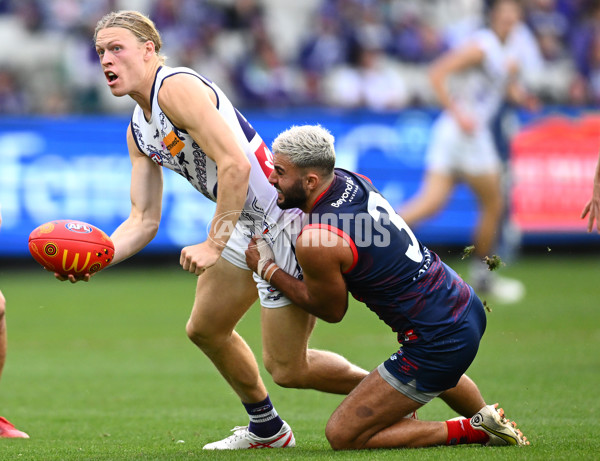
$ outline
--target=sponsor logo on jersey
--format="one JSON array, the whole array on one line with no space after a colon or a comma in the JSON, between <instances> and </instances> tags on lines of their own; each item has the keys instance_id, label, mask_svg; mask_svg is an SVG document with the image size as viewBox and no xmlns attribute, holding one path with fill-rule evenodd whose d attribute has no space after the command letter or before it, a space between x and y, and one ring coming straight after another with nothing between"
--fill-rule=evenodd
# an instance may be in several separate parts
<instances>
[{"instance_id":1,"label":"sponsor logo on jersey","mask_svg":"<svg viewBox=\"0 0 600 461\"><path fill-rule=\"evenodd\" d=\"M164 144L173 157L181 152L185 145L181 139L177 135L174 131L169 132L163 139Z\"/></svg>"},{"instance_id":2,"label":"sponsor logo on jersey","mask_svg":"<svg viewBox=\"0 0 600 461\"><path fill-rule=\"evenodd\" d=\"M358 190L358 187L353 181L350 177L346 177L346 186L344 191L338 200L331 203L331 207L339 208L343 204L347 202L352 202Z\"/></svg>"},{"instance_id":3,"label":"sponsor logo on jersey","mask_svg":"<svg viewBox=\"0 0 600 461\"><path fill-rule=\"evenodd\" d=\"M255 152L255 155L263 172L267 178L269 177L274 168L273 157L271 152L262 140L261 144Z\"/></svg>"},{"instance_id":4,"label":"sponsor logo on jersey","mask_svg":"<svg viewBox=\"0 0 600 461\"><path fill-rule=\"evenodd\" d=\"M66 229L72 232L73 232L81 234L91 233L92 231L92 227L84 223L76 222L69 222L65 224Z\"/></svg>"}]
</instances>

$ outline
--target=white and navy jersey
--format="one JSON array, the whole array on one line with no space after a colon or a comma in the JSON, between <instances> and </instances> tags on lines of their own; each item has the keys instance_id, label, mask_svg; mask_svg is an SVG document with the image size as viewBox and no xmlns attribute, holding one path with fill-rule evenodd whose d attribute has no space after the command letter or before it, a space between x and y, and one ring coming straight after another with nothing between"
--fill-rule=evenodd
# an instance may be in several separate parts
<instances>
[{"instance_id":1,"label":"white and navy jersey","mask_svg":"<svg viewBox=\"0 0 600 461\"><path fill-rule=\"evenodd\" d=\"M366 178L342 169L335 169L335 178L331 185L316 201L311 211L305 218L308 222L303 229L320 228L329 230L344 238L352 250L354 258L352 266L343 274L349 292L358 300L363 302L397 333L400 342L421 340L432 341L452 331L468 313L475 295L469 286L433 252L418 241L411 230L388 202Z\"/></svg>"},{"instance_id":2,"label":"white and navy jersey","mask_svg":"<svg viewBox=\"0 0 600 461\"><path fill-rule=\"evenodd\" d=\"M216 201L218 178L217 165L203 150L201 146L184 130L173 125L161 108L158 101L158 94L165 79L181 73L195 76L215 93L217 100L217 109L232 130L238 142L251 164L251 170L246 200L239 223L248 223L248 235L265 223L255 223L257 216L269 216L269 224L277 222L284 212L276 205L277 195L276 191L267 179L273 168L272 154L262 139L250 124L234 107L222 90L214 83L190 69L185 67L171 68L163 66L157 72L151 93L151 119L147 121L139 104L135 107L131 122L133 136L139 150L150 158L156 163L181 175L196 189L212 201Z\"/></svg>"},{"instance_id":3,"label":"white and navy jersey","mask_svg":"<svg viewBox=\"0 0 600 461\"><path fill-rule=\"evenodd\" d=\"M478 67L469 69L453 78L451 86L451 94L456 103L483 124L487 124L497 113L504 98L508 81L510 62L516 60L512 47L501 42L496 34L491 29L481 29L473 34L466 42L473 44L483 51L484 57L482 64Z\"/></svg>"}]
</instances>

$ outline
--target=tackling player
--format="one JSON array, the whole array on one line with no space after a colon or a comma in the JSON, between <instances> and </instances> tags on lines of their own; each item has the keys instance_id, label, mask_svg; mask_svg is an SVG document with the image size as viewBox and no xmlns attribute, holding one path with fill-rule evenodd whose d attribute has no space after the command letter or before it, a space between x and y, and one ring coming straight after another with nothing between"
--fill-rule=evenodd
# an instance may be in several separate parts
<instances>
[{"instance_id":1,"label":"tackling player","mask_svg":"<svg viewBox=\"0 0 600 461\"><path fill-rule=\"evenodd\" d=\"M6 358L7 346L7 336L5 312L6 312L6 301L1 291L0 292L0 377L1 377ZM4 417L0 417L0 438L29 438L29 435L17 429L7 420ZM2 223L1 209L0 212L0 228Z\"/></svg>"},{"instance_id":2,"label":"tackling player","mask_svg":"<svg viewBox=\"0 0 600 461\"><path fill-rule=\"evenodd\" d=\"M297 207L306 213L305 225L296 243L296 254L303 271L303 280L298 280L276 264L277 259L261 238L255 236L246 253L247 265L281 291L296 305L329 322L340 322L348 307L348 292L366 305L397 334L401 348L372 372L347 396L328 421L326 435L333 449L354 449L416 447L470 443L497 445L523 445L528 443L516 426L508 422L496 405L486 405L475 383L464 374L475 357L486 326L486 317L482 302L468 285L434 253L421 244L407 225L375 187L365 177L340 169L335 169L334 139L328 131L319 126L292 127L280 135L273 142L274 169L269 179L278 191L278 205L284 209ZM405 417L438 396L464 417L446 422L417 420Z\"/></svg>"},{"instance_id":3,"label":"tackling player","mask_svg":"<svg viewBox=\"0 0 600 461\"><path fill-rule=\"evenodd\" d=\"M155 236L160 222L163 185L162 166L182 175L202 194L217 204L207 241L183 248L180 260L183 269L198 276L195 300L187 328L187 335L210 359L241 400L250 418L250 426L236 429L232 435L222 440L206 445L205 449L273 448L294 446L295 440L291 428L279 416L269 398L252 351L234 328L258 296L262 306L263 357L265 365L277 383L285 387L309 388L346 395L367 373L333 352L308 349L308 340L315 323L315 317L292 305L288 299L252 273L246 265L244 252L252 235L257 232L265 236L281 263L289 273L299 276L299 269L290 245L294 223L300 216L299 210L282 212L276 205L276 192L267 180L273 166L271 153L260 137L215 83L188 68L172 68L164 65L164 57L159 54L162 43L159 33L150 19L136 11L118 11L104 16L97 24L94 40L107 85L114 96L129 96L137 103L127 131L127 144L132 165L131 180L131 214L111 235L115 248L114 265L143 249ZM78 281L70 275L70 282Z\"/></svg>"}]
</instances>

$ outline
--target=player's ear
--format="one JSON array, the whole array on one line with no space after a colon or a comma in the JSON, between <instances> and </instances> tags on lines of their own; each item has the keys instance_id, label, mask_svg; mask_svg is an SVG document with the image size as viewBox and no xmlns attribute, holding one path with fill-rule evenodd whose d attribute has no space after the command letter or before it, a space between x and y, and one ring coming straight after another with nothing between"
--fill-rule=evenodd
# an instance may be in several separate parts
<instances>
[{"instance_id":1,"label":"player's ear","mask_svg":"<svg viewBox=\"0 0 600 461\"><path fill-rule=\"evenodd\" d=\"M144 44L144 56L145 58L149 58L155 54L155 44L151 40L147 40Z\"/></svg>"},{"instance_id":2,"label":"player's ear","mask_svg":"<svg viewBox=\"0 0 600 461\"><path fill-rule=\"evenodd\" d=\"M317 189L321 181L321 179L319 175L313 172L309 172L305 177L305 183L306 187L310 190L314 190Z\"/></svg>"}]
</instances>

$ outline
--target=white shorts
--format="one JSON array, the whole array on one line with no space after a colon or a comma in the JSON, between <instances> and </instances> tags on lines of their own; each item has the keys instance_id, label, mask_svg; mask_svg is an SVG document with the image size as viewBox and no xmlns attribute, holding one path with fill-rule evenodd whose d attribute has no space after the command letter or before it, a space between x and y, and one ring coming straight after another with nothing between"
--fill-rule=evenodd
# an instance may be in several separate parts
<instances>
[{"instance_id":1,"label":"white shorts","mask_svg":"<svg viewBox=\"0 0 600 461\"><path fill-rule=\"evenodd\" d=\"M471 135L464 134L452 116L444 113L438 119L432 127L431 140L426 156L425 162L427 170L456 175L464 174L473 175L480 175L498 173L502 166L490 131L487 127L477 130Z\"/></svg>"},{"instance_id":2,"label":"white shorts","mask_svg":"<svg viewBox=\"0 0 600 461\"><path fill-rule=\"evenodd\" d=\"M296 239L301 228L301 222L303 215L299 210L289 211L263 236L271 244L275 257L276 264L287 273L297 278L301 278L301 269L296 259L295 252ZM246 270L250 270L246 263L245 252L251 237L248 231L238 224L235 228L222 253L222 257L237 267ZM261 305L266 308L278 308L293 304L282 293L255 273L252 274L256 283Z\"/></svg>"}]
</instances>

